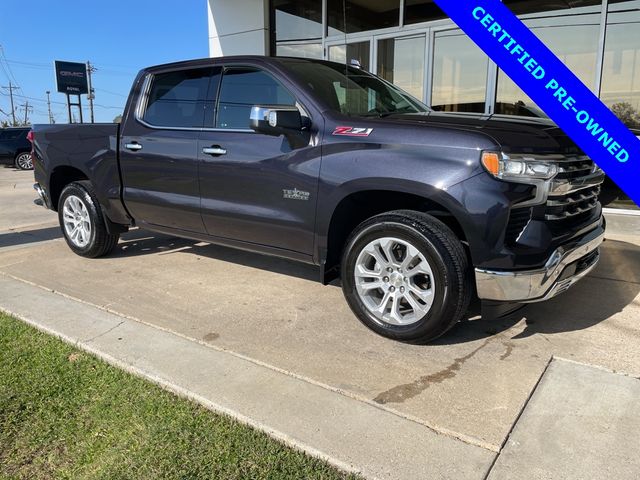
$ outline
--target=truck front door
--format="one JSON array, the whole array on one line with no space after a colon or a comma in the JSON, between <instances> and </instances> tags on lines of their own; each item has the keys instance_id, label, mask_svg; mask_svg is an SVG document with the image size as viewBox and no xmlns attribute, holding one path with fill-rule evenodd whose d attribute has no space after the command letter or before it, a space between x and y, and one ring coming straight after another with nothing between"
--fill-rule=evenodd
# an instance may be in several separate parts
<instances>
[{"instance_id":1,"label":"truck front door","mask_svg":"<svg viewBox=\"0 0 640 480\"><path fill-rule=\"evenodd\" d=\"M304 143L292 146L287 138L257 134L249 128L251 108L255 105L296 105L304 111L292 93L269 73L256 67L233 66L224 69L214 116L201 134L199 143L200 167L200 188L202 199L202 216L208 233L214 236L311 255L313 251L313 239L318 182L321 155L317 134L311 126Z\"/></svg>"},{"instance_id":2,"label":"truck front door","mask_svg":"<svg viewBox=\"0 0 640 480\"><path fill-rule=\"evenodd\" d=\"M200 211L198 136L203 125L206 109L214 102L207 102L210 88L214 99L220 70L210 67L194 68L154 73L147 77L141 92L141 104L126 120L121 138L120 154L125 204L139 225L146 224L189 232L206 233Z\"/></svg>"}]
</instances>

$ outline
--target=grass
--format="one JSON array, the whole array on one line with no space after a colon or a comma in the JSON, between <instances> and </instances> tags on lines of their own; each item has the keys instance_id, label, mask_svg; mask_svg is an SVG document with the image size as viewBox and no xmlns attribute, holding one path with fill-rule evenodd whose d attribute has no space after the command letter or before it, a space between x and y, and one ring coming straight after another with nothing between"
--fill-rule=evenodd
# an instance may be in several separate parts
<instances>
[{"instance_id":1,"label":"grass","mask_svg":"<svg viewBox=\"0 0 640 480\"><path fill-rule=\"evenodd\" d=\"M112 366L59 340L38 331L11 317L0 313L0 478L5 479L256 479L335 479L352 478L319 460L287 447L264 434L165 391L158 387Z\"/></svg>"}]
</instances>

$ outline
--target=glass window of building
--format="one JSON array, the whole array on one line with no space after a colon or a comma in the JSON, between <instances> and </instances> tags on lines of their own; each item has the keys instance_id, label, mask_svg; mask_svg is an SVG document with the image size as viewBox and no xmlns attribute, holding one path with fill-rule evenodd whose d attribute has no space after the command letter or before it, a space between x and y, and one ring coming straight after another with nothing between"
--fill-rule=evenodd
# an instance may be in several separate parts
<instances>
[{"instance_id":1,"label":"glass window of building","mask_svg":"<svg viewBox=\"0 0 640 480\"><path fill-rule=\"evenodd\" d=\"M327 0L327 9L328 35L330 36L347 33L353 33L399 26L400 0ZM346 18L346 28L345 25L345 16Z\"/></svg>"},{"instance_id":2,"label":"glass window of building","mask_svg":"<svg viewBox=\"0 0 640 480\"><path fill-rule=\"evenodd\" d=\"M543 27L536 27L532 29L537 36L584 82L587 87L593 89L595 85L595 75L597 63L597 53L600 28L598 15L590 15L584 20L586 24L576 25L551 25ZM547 117L535 104L504 72L500 71L498 78L495 113L500 114L539 117ZM557 18L550 21L558 23Z\"/></svg>"},{"instance_id":3,"label":"glass window of building","mask_svg":"<svg viewBox=\"0 0 640 480\"><path fill-rule=\"evenodd\" d=\"M601 99L626 125L632 128L640 129L640 0L611 3L609 9L605 46L604 62L602 76ZM634 203L609 180L604 184L602 201L612 207L639 209Z\"/></svg>"},{"instance_id":4,"label":"glass window of building","mask_svg":"<svg viewBox=\"0 0 640 480\"><path fill-rule=\"evenodd\" d=\"M416 98L422 100L424 96L424 83L425 61L426 37L422 35L418 37L385 39L378 42L378 54L377 63L378 75L396 85Z\"/></svg>"},{"instance_id":5,"label":"glass window of building","mask_svg":"<svg viewBox=\"0 0 640 480\"><path fill-rule=\"evenodd\" d=\"M485 109L486 92L488 65L488 57L461 31L457 30L452 32L438 32L435 39L434 52L433 83L431 107L435 110L457 112L472 112L483 113Z\"/></svg>"},{"instance_id":6,"label":"glass window of building","mask_svg":"<svg viewBox=\"0 0 640 480\"><path fill-rule=\"evenodd\" d=\"M273 0L273 7L275 11L275 33L276 41L291 40L300 40L319 39L323 36L322 25L322 0Z\"/></svg>"},{"instance_id":7,"label":"glass window of building","mask_svg":"<svg viewBox=\"0 0 640 480\"><path fill-rule=\"evenodd\" d=\"M352 60L359 62L361 68L370 71L370 41L363 42L351 43L346 46L344 45L329 46L329 60L341 63L347 63L351 64Z\"/></svg>"},{"instance_id":8,"label":"glass window of building","mask_svg":"<svg viewBox=\"0 0 640 480\"><path fill-rule=\"evenodd\" d=\"M608 20L601 90L601 98L621 119L628 127L640 129L640 1L634 1L611 5Z\"/></svg>"},{"instance_id":9,"label":"glass window of building","mask_svg":"<svg viewBox=\"0 0 640 480\"><path fill-rule=\"evenodd\" d=\"M288 43L284 44L276 44L276 56L287 56L308 58L319 59L323 59L323 49L321 43L299 44L291 44Z\"/></svg>"},{"instance_id":10,"label":"glass window of building","mask_svg":"<svg viewBox=\"0 0 640 480\"><path fill-rule=\"evenodd\" d=\"M503 0L503 3L509 7L514 14L526 14L553 11L555 10L572 9L593 6L601 6L603 0L565 0L561 1L555 0Z\"/></svg>"},{"instance_id":11,"label":"glass window of building","mask_svg":"<svg viewBox=\"0 0 640 480\"><path fill-rule=\"evenodd\" d=\"M433 0L405 0L404 17L404 24L406 25L419 23L442 19L447 18L446 14L441 10Z\"/></svg>"}]
</instances>

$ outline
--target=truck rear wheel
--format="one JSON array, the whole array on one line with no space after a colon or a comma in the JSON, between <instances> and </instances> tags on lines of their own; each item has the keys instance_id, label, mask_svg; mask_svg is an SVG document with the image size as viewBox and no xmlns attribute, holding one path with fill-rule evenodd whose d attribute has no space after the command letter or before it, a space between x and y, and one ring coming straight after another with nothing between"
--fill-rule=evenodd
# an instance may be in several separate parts
<instances>
[{"instance_id":1,"label":"truck rear wheel","mask_svg":"<svg viewBox=\"0 0 640 480\"><path fill-rule=\"evenodd\" d=\"M91 183L84 180L67 185L61 193L58 205L59 222L66 241L71 250L78 255L90 258L103 256L113 251L119 241L119 234L108 234L100 206Z\"/></svg>"},{"instance_id":2,"label":"truck rear wheel","mask_svg":"<svg viewBox=\"0 0 640 480\"><path fill-rule=\"evenodd\" d=\"M360 321L379 334L392 339L414 343L425 343L441 336L460 320L468 309L472 292L472 278L467 256L460 241L444 223L427 214L411 211L395 211L370 218L357 227L348 241L343 256L341 269L343 290L347 302Z\"/></svg>"}]
</instances>

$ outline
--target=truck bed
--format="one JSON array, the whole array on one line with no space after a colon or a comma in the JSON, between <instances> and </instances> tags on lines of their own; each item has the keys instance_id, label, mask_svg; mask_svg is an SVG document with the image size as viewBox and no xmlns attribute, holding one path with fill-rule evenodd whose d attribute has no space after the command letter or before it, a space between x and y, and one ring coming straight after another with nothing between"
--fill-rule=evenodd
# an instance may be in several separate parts
<instances>
[{"instance_id":1,"label":"truck bed","mask_svg":"<svg viewBox=\"0 0 640 480\"><path fill-rule=\"evenodd\" d=\"M121 199L121 186L118 159L118 142L120 125L112 122L102 124L71 124L49 125L38 124L33 126L34 140L34 179L45 188L53 209L57 211L57 200L63 187L56 185L56 175L64 171L66 176L72 171L79 179L88 179L95 185L100 185L101 189L96 189L96 193L109 218L114 222L128 224L130 220Z\"/></svg>"}]
</instances>

